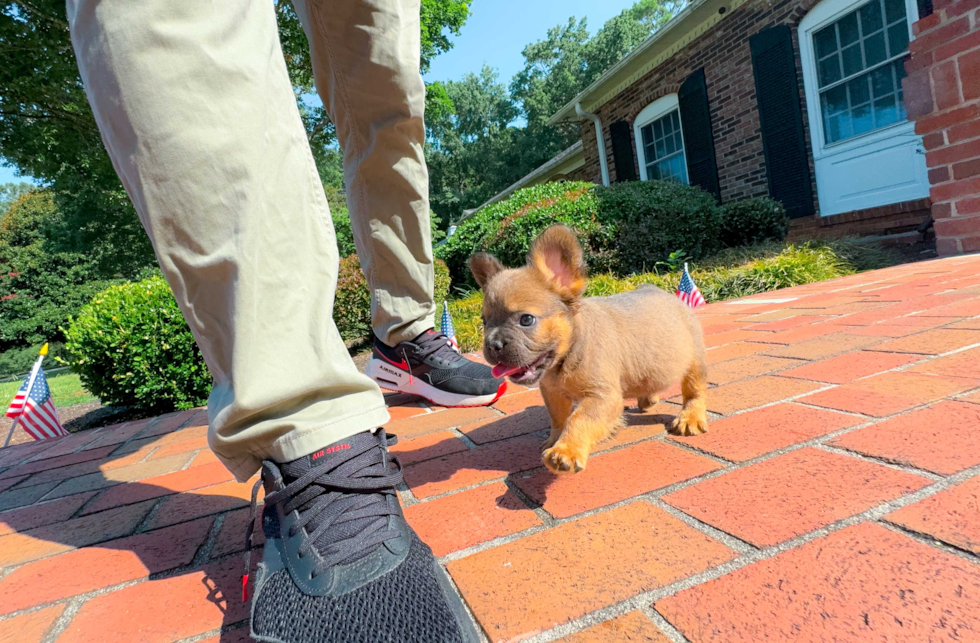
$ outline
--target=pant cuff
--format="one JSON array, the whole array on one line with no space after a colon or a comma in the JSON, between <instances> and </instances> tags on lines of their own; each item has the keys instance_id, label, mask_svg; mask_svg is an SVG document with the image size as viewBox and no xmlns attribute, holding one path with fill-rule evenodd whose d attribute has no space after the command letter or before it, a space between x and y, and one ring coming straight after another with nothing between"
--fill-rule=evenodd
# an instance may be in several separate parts
<instances>
[{"instance_id":1,"label":"pant cuff","mask_svg":"<svg viewBox=\"0 0 980 643\"><path fill-rule=\"evenodd\" d=\"M248 453L243 460L233 460L216 453L216 457L226 466L239 482L245 482L260 470L262 460L267 459L282 463L294 460L314 452L328 445L361 432L372 430L387 423L390 419L386 406L382 405L368 411L342 417L320 427L305 431L300 435L296 435L292 432L273 443L264 457Z\"/></svg>"}]
</instances>

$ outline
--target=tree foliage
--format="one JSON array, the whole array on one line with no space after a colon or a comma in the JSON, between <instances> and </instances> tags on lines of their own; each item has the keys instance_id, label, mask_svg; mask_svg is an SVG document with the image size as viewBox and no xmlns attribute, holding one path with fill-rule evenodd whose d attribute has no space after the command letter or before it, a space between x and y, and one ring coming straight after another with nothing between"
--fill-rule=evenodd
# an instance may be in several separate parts
<instances>
[{"instance_id":1,"label":"tree foliage","mask_svg":"<svg viewBox=\"0 0 980 643\"><path fill-rule=\"evenodd\" d=\"M0 219L0 352L16 347L39 344L48 341L58 341L63 337L60 327L71 313L76 311L112 281L102 278L92 258L82 253L51 250L48 239L63 226L63 216L49 192L37 191L24 194L14 202Z\"/></svg>"},{"instance_id":2,"label":"tree foliage","mask_svg":"<svg viewBox=\"0 0 980 643\"><path fill-rule=\"evenodd\" d=\"M523 49L524 65L505 89L492 69L485 68L478 74L469 74L461 80L444 83L452 109L441 112L439 118L427 115L431 142L427 159L431 172L430 194L434 209L445 219L457 219L464 209L475 207L557 154L579 138L579 127L572 125L548 126L548 119L605 71L647 38L682 7L686 0L639 0L636 4L607 21L594 35L590 34L586 20L573 17L549 30L543 40L528 45Z\"/></svg>"},{"instance_id":3,"label":"tree foliage","mask_svg":"<svg viewBox=\"0 0 980 643\"><path fill-rule=\"evenodd\" d=\"M90 254L100 275L132 277L154 261L150 245L112 167L85 96L70 39L63 0L0 0L0 119L0 158L48 185L62 215L62 228L51 241L50 249ZM290 2L276 1L280 39L298 103L323 182L339 187L342 178L335 132L322 106L308 97L314 89L307 40ZM458 33L469 14L470 0L422 0L422 54L419 64L424 71L433 57L451 47L450 35ZM445 95L437 90L433 93L445 108Z\"/></svg>"}]
</instances>

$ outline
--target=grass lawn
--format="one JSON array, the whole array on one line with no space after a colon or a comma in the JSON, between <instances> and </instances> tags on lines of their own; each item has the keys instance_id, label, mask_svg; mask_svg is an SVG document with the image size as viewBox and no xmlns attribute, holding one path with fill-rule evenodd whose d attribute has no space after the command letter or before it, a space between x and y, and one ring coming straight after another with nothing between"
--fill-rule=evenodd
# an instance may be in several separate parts
<instances>
[{"instance_id":1,"label":"grass lawn","mask_svg":"<svg viewBox=\"0 0 980 643\"><path fill-rule=\"evenodd\" d=\"M98 399L82 386L79 376L69 371L63 371L46 377L50 388L55 406L63 407L92 401ZM22 385L22 381L12 381L10 382L0 383L0 402L5 408L13 398Z\"/></svg>"}]
</instances>

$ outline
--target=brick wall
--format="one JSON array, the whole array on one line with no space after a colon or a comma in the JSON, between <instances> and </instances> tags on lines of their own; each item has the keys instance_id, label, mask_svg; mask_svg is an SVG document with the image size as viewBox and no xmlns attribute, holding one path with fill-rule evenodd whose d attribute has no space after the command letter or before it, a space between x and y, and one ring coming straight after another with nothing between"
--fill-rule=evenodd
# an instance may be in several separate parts
<instances>
[{"instance_id":1,"label":"brick wall","mask_svg":"<svg viewBox=\"0 0 980 643\"><path fill-rule=\"evenodd\" d=\"M916 132L923 136L931 188L932 208L938 252L943 256L980 250L980 0L934 0L934 13L912 25L917 38L910 45L912 56L906 67L909 74L903 84L910 117L916 122Z\"/></svg>"},{"instance_id":2,"label":"brick wall","mask_svg":"<svg viewBox=\"0 0 980 643\"><path fill-rule=\"evenodd\" d=\"M792 26L803 121L808 123L796 26L818 0L750 0L676 54L597 110L605 128L606 153L610 163L610 180L615 181L609 125L622 118L631 124L641 110L659 97L675 92L689 74L701 67L705 69L722 202L769 195L749 41L749 37L765 28L779 24ZM909 241L919 239L918 235L909 235L908 226L917 227L929 217L929 207L920 201L820 218L809 133L805 127L816 216L792 220L791 225L795 235L804 236L808 232L823 238L848 235L885 235ZM594 126L590 120L580 124L586 162L584 172L590 181L601 182Z\"/></svg>"}]
</instances>

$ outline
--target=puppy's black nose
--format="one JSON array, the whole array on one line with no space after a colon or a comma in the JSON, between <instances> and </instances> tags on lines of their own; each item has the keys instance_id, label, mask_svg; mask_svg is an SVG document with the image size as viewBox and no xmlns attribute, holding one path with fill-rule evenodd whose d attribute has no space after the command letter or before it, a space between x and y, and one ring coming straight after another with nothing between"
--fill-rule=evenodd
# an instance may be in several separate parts
<instances>
[{"instance_id":1,"label":"puppy's black nose","mask_svg":"<svg viewBox=\"0 0 980 643\"><path fill-rule=\"evenodd\" d=\"M487 347L494 351L499 351L503 349L504 345L502 341L498 338L490 338L486 341Z\"/></svg>"}]
</instances>

